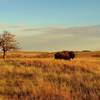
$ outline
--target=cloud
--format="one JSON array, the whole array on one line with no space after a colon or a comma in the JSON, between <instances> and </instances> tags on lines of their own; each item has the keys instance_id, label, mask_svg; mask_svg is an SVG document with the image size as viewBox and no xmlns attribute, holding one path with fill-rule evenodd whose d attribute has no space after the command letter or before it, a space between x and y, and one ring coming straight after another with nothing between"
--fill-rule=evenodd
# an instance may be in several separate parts
<instances>
[{"instance_id":1,"label":"cloud","mask_svg":"<svg viewBox=\"0 0 100 100\"><path fill-rule=\"evenodd\" d=\"M0 23L0 29L22 29L26 27L23 25L16 25L4 24Z\"/></svg>"},{"instance_id":2,"label":"cloud","mask_svg":"<svg viewBox=\"0 0 100 100\"><path fill-rule=\"evenodd\" d=\"M40 27L34 28L36 27L30 28L24 28L20 30L23 32L27 32L25 33L29 32L33 33L31 32L35 33L34 32L42 33L46 34L44 33L49 34L66 34L79 35L83 35L81 36L88 35L93 35L97 34L95 35L100 36L99 32L100 34L100 25L96 25L98 26L94 26L80 27L76 27L68 28L63 26L61 27L57 26L59 27Z\"/></svg>"},{"instance_id":3,"label":"cloud","mask_svg":"<svg viewBox=\"0 0 100 100\"><path fill-rule=\"evenodd\" d=\"M61 27L55 27L39 28L33 28L33 30L28 30L25 32L29 32L30 31L34 33L35 32L39 32L43 34L39 34L34 36L33 35L25 37L24 36L20 37L20 40L22 40L23 49L32 50L78 50L82 49L80 50L88 49L93 50L99 48L100 38L100 27L98 26L93 26L89 27L75 27L71 28Z\"/></svg>"},{"instance_id":4,"label":"cloud","mask_svg":"<svg viewBox=\"0 0 100 100\"><path fill-rule=\"evenodd\" d=\"M11 29L15 30L15 32L17 36L17 38L20 43L23 50L68 50L66 49L71 50L88 49L96 49L100 47L100 25L93 26L79 27L74 27L68 28L64 26L59 26L43 27L31 27L23 25L12 25L4 24L0 24L0 29L4 28Z\"/></svg>"},{"instance_id":5,"label":"cloud","mask_svg":"<svg viewBox=\"0 0 100 100\"><path fill-rule=\"evenodd\" d=\"M64 26L56 26L42 27L33 27L35 26L31 27L33 26L21 25L22 24L17 25L3 24L1 22L0 27L1 30L7 29L11 29L16 30L20 33L31 35L36 34L36 35L43 34L58 34L56 35L61 34L67 34L69 36L73 36L71 35L76 36L80 36L80 35L84 37L86 35L95 36L95 35L100 37L100 25L91 26L79 27L73 27L69 28Z\"/></svg>"}]
</instances>

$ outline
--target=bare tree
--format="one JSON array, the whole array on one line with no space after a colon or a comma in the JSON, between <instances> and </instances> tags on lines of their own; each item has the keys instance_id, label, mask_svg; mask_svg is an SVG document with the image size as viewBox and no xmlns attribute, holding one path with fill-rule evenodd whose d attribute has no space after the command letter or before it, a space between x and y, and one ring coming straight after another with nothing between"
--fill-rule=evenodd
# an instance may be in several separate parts
<instances>
[{"instance_id":1,"label":"bare tree","mask_svg":"<svg viewBox=\"0 0 100 100\"><path fill-rule=\"evenodd\" d=\"M15 35L13 35L7 31L3 31L5 32L1 35L0 36L0 47L3 52L3 57L5 60L6 54L7 53L5 52L14 50L18 49L18 47L17 43L15 39Z\"/></svg>"}]
</instances>

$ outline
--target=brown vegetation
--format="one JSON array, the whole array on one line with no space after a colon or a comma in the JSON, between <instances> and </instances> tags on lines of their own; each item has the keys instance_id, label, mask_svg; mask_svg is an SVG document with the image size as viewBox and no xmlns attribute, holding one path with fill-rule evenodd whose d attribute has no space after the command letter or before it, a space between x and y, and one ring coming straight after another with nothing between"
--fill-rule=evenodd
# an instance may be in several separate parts
<instances>
[{"instance_id":1,"label":"brown vegetation","mask_svg":"<svg viewBox=\"0 0 100 100\"><path fill-rule=\"evenodd\" d=\"M98 57L94 57L90 56L95 54L97 55L100 53L94 53L88 52L90 53L84 53L87 55L82 55L84 54L80 52L76 53L76 57L75 59L70 61L62 60L55 60L52 53L39 53L29 52L31 53L25 52L18 52L14 53L9 53L6 55L10 57L4 61L1 57L0 60L0 100L100 100L100 58Z\"/></svg>"}]
</instances>

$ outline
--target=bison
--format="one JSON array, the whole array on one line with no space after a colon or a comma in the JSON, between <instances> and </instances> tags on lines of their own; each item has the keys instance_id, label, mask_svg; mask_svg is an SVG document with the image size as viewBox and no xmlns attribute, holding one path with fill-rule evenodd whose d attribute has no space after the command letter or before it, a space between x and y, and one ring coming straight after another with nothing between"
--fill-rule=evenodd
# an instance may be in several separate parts
<instances>
[{"instance_id":1,"label":"bison","mask_svg":"<svg viewBox=\"0 0 100 100\"><path fill-rule=\"evenodd\" d=\"M55 59L62 59L69 60L74 58L75 57L75 53L72 51L61 51L63 52L58 52L54 54Z\"/></svg>"}]
</instances>

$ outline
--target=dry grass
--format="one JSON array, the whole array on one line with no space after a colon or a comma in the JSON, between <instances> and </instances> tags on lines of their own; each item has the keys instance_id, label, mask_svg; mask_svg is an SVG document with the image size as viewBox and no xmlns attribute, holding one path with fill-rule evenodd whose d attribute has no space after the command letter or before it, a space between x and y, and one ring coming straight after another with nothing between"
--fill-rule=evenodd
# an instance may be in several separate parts
<instances>
[{"instance_id":1,"label":"dry grass","mask_svg":"<svg viewBox=\"0 0 100 100\"><path fill-rule=\"evenodd\" d=\"M77 57L73 60L69 61L63 60L56 60L51 56L54 54L48 53L28 53L30 54L23 52L17 53L19 52L15 53L10 53L7 55L8 57L5 61L0 58L0 100L100 100L100 59L99 57L95 57L92 55L99 55L99 51L98 53L91 53L91 52L83 54L84 53L77 53Z\"/></svg>"}]
</instances>

